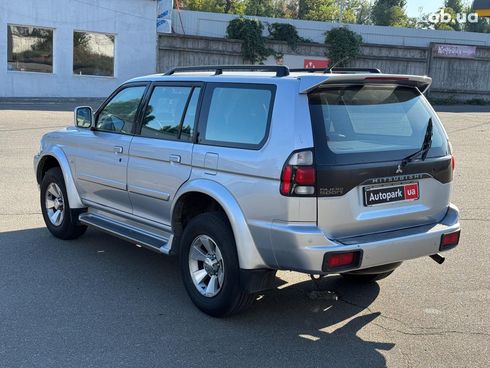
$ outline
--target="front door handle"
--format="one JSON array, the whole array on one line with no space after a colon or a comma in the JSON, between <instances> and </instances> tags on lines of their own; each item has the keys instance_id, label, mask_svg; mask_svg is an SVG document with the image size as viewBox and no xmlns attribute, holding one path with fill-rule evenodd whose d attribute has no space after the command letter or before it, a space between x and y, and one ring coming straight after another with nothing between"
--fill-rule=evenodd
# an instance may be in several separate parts
<instances>
[{"instance_id":1,"label":"front door handle","mask_svg":"<svg viewBox=\"0 0 490 368\"><path fill-rule=\"evenodd\" d=\"M121 146L114 146L114 153L120 154L123 153L123 147Z\"/></svg>"},{"instance_id":2,"label":"front door handle","mask_svg":"<svg viewBox=\"0 0 490 368\"><path fill-rule=\"evenodd\" d=\"M181 161L181 156L179 155L174 154L170 154L169 157L169 161L171 162L180 163Z\"/></svg>"}]
</instances>

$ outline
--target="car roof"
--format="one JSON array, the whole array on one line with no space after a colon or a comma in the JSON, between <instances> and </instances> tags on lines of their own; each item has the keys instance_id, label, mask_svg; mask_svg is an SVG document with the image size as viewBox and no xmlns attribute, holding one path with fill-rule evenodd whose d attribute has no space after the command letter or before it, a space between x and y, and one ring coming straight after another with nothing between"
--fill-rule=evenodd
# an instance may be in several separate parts
<instances>
[{"instance_id":1,"label":"car roof","mask_svg":"<svg viewBox=\"0 0 490 368\"><path fill-rule=\"evenodd\" d=\"M215 82L234 83L271 84L279 85L284 83L288 84L295 83L299 84L298 93L307 93L320 85L338 83L355 83L364 82L368 80L372 83L383 83L410 84L417 87L423 92L429 87L432 81L431 77L423 76L394 74L356 73L314 73L307 71L293 71L285 76L277 76L275 72L232 71L225 71L224 73L216 75L214 71L198 71L194 72L186 72L171 74L155 74L133 78L125 83L136 82L204 82L211 83Z\"/></svg>"}]
</instances>

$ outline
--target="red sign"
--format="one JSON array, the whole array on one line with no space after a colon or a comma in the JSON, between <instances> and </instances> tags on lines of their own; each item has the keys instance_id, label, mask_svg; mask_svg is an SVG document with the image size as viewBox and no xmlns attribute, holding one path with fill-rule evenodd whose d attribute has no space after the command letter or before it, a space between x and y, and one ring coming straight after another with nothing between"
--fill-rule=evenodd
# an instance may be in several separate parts
<instances>
[{"instance_id":1,"label":"red sign","mask_svg":"<svg viewBox=\"0 0 490 368\"><path fill-rule=\"evenodd\" d=\"M330 60L328 59L304 59L304 68L311 69L323 69L327 68L330 64Z\"/></svg>"},{"instance_id":2,"label":"red sign","mask_svg":"<svg viewBox=\"0 0 490 368\"><path fill-rule=\"evenodd\" d=\"M404 186L404 189L405 199L408 200L418 199L419 197L419 188L417 183L413 183L415 184L408 184Z\"/></svg>"}]
</instances>

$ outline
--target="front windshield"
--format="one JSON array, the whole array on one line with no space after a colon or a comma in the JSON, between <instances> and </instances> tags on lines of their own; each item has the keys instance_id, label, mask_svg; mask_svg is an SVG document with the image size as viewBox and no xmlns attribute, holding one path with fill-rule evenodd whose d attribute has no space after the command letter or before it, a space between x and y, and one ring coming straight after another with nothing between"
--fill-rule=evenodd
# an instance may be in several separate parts
<instances>
[{"instance_id":1,"label":"front windshield","mask_svg":"<svg viewBox=\"0 0 490 368\"><path fill-rule=\"evenodd\" d=\"M365 158L370 157L375 161L386 161L400 159L420 149L423 143L429 119L432 118L434 122L431 150L428 157L443 156L447 154L447 140L437 117L433 114L426 101L417 89L409 87L390 85L351 85L347 86L338 86L320 89L309 95L310 110L314 126L321 125L321 129L317 126L314 133L322 135L315 140L321 145L326 144L331 153L337 155L344 155L343 159L353 163L362 162Z\"/></svg>"}]
</instances>

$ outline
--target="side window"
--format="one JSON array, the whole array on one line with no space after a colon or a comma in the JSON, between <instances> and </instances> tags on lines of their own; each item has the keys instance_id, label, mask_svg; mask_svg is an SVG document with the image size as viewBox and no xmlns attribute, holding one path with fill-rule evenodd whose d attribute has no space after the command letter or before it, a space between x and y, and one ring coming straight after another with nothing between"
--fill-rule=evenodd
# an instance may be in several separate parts
<instances>
[{"instance_id":1,"label":"side window","mask_svg":"<svg viewBox=\"0 0 490 368\"><path fill-rule=\"evenodd\" d=\"M233 86L217 86L212 89L209 106L209 110L205 124L203 139L203 143L246 148L258 148L265 140L271 114L274 86Z\"/></svg>"},{"instance_id":2,"label":"side window","mask_svg":"<svg viewBox=\"0 0 490 368\"><path fill-rule=\"evenodd\" d=\"M122 90L114 96L106 106L102 109L98 115L96 123L96 130L128 134L132 134L132 129L134 125L139 105L146 88L146 86L137 86L133 87L128 87Z\"/></svg>"},{"instance_id":3,"label":"side window","mask_svg":"<svg viewBox=\"0 0 490 368\"><path fill-rule=\"evenodd\" d=\"M179 138L190 142L195 118L200 89L199 87L183 86L156 86L153 91L144 115L141 132L141 136L155 138L175 140Z\"/></svg>"}]
</instances>

